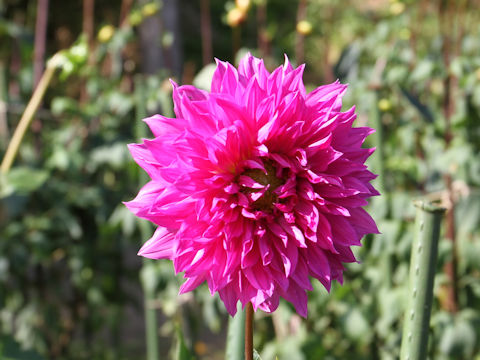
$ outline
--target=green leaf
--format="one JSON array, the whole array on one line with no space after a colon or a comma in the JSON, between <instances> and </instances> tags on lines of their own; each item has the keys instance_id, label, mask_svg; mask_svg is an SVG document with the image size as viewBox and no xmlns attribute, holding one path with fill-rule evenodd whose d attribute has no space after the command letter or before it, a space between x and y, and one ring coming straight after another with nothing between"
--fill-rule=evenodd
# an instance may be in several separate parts
<instances>
[{"instance_id":1,"label":"green leaf","mask_svg":"<svg viewBox=\"0 0 480 360\"><path fill-rule=\"evenodd\" d=\"M32 350L28 350L22 349L19 343L14 340L11 336L2 336L0 339L0 358L3 360L42 360L44 359L41 355L36 352Z\"/></svg>"},{"instance_id":2,"label":"green leaf","mask_svg":"<svg viewBox=\"0 0 480 360\"><path fill-rule=\"evenodd\" d=\"M354 340L362 342L367 342L371 333L369 325L363 314L357 309L351 309L346 315L343 319L343 325L347 336Z\"/></svg>"},{"instance_id":3,"label":"green leaf","mask_svg":"<svg viewBox=\"0 0 480 360\"><path fill-rule=\"evenodd\" d=\"M201 69L199 73L197 74L193 80L193 85L201 89L208 91L210 91L211 83L214 72L216 68L216 64L211 63L207 65Z\"/></svg>"},{"instance_id":4,"label":"green leaf","mask_svg":"<svg viewBox=\"0 0 480 360\"><path fill-rule=\"evenodd\" d=\"M434 64L432 61L428 60L423 60L418 63L418 64L414 69L412 73L411 72L410 80L414 82L418 82L427 80L432 74L434 68Z\"/></svg>"},{"instance_id":5,"label":"green leaf","mask_svg":"<svg viewBox=\"0 0 480 360\"><path fill-rule=\"evenodd\" d=\"M449 69L452 74L458 78L462 77L463 73L463 65L461 59L462 58L457 57L453 59L450 64L450 69Z\"/></svg>"},{"instance_id":6,"label":"green leaf","mask_svg":"<svg viewBox=\"0 0 480 360\"><path fill-rule=\"evenodd\" d=\"M444 332L440 342L440 350L444 353L455 358L459 358L462 356L471 356L475 345L475 337L476 339L475 331L471 324L466 321L458 321L452 325L449 325Z\"/></svg>"},{"instance_id":7,"label":"green leaf","mask_svg":"<svg viewBox=\"0 0 480 360\"><path fill-rule=\"evenodd\" d=\"M129 158L129 154L127 146L123 143L115 143L111 145L100 146L94 149L91 153L90 164L96 168L102 166L108 165L115 169L119 169L127 162Z\"/></svg>"},{"instance_id":8,"label":"green leaf","mask_svg":"<svg viewBox=\"0 0 480 360\"><path fill-rule=\"evenodd\" d=\"M106 95L107 103L110 111L117 116L124 116L132 109L133 105L133 100L126 94L117 91L113 91Z\"/></svg>"},{"instance_id":9,"label":"green leaf","mask_svg":"<svg viewBox=\"0 0 480 360\"><path fill-rule=\"evenodd\" d=\"M52 100L51 107L52 114L59 116L66 113L70 111L70 112L75 113L78 109L77 102L73 99L66 97L57 97Z\"/></svg>"},{"instance_id":10,"label":"green leaf","mask_svg":"<svg viewBox=\"0 0 480 360\"><path fill-rule=\"evenodd\" d=\"M49 175L47 171L43 170L35 169L27 167L16 167L9 171L5 177L3 181L2 188L2 195L5 196L5 191L8 195L8 193L17 192L23 194L29 193L36 190L43 185L48 178Z\"/></svg>"},{"instance_id":11,"label":"green leaf","mask_svg":"<svg viewBox=\"0 0 480 360\"><path fill-rule=\"evenodd\" d=\"M253 360L262 360L261 356L259 354L255 348L253 351Z\"/></svg>"},{"instance_id":12,"label":"green leaf","mask_svg":"<svg viewBox=\"0 0 480 360\"><path fill-rule=\"evenodd\" d=\"M183 334L183 333L180 327L177 327L177 347L175 360L193 360L193 356L186 344Z\"/></svg>"},{"instance_id":13,"label":"green leaf","mask_svg":"<svg viewBox=\"0 0 480 360\"><path fill-rule=\"evenodd\" d=\"M140 277L144 291L153 294L158 285L159 278L155 261L145 260L140 272Z\"/></svg>"},{"instance_id":14,"label":"green leaf","mask_svg":"<svg viewBox=\"0 0 480 360\"><path fill-rule=\"evenodd\" d=\"M243 311L241 307L240 301L237 306L237 314L233 317L229 317L228 331L227 335L226 352L226 359L233 360L244 360L244 354L245 340L244 336L245 332L245 311Z\"/></svg>"}]
</instances>

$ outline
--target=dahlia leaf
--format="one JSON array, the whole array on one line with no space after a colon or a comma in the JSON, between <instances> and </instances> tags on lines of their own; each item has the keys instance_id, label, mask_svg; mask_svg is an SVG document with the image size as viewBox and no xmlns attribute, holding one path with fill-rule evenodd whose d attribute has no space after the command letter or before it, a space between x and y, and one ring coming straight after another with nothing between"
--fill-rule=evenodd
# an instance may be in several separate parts
<instances>
[{"instance_id":1,"label":"dahlia leaf","mask_svg":"<svg viewBox=\"0 0 480 360\"><path fill-rule=\"evenodd\" d=\"M237 314L234 316L229 318L227 337L226 348L226 354L225 359L234 360L244 360L244 353L245 341L244 337L245 329L245 313L242 309L240 303L238 303L237 308Z\"/></svg>"}]
</instances>

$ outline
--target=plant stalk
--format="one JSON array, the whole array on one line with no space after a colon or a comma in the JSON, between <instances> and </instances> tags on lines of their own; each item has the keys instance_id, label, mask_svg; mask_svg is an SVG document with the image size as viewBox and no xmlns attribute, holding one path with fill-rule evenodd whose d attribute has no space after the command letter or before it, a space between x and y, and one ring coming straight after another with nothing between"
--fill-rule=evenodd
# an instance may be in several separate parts
<instances>
[{"instance_id":1,"label":"plant stalk","mask_svg":"<svg viewBox=\"0 0 480 360\"><path fill-rule=\"evenodd\" d=\"M251 302L249 302L246 307L245 312L246 310L245 325L245 360L253 360L253 321L254 311Z\"/></svg>"},{"instance_id":2,"label":"plant stalk","mask_svg":"<svg viewBox=\"0 0 480 360\"><path fill-rule=\"evenodd\" d=\"M256 15L257 29L257 46L260 52L262 59L270 55L270 42L269 35L267 29L267 0L262 0L257 3L257 11Z\"/></svg>"},{"instance_id":3,"label":"plant stalk","mask_svg":"<svg viewBox=\"0 0 480 360\"><path fill-rule=\"evenodd\" d=\"M440 231L440 225L445 208L423 201L419 201L414 203L417 208L414 237L412 247L410 267L408 300L405 314L400 357L401 360L426 360L427 352L430 316L433 296L433 287L436 268L438 243Z\"/></svg>"},{"instance_id":4,"label":"plant stalk","mask_svg":"<svg viewBox=\"0 0 480 360\"><path fill-rule=\"evenodd\" d=\"M34 64L33 68L34 88L36 87L40 80L43 69L44 63L44 59L46 48L46 36L47 32L48 16L49 0L39 0L37 3L37 13L35 29L34 50Z\"/></svg>"},{"instance_id":5,"label":"plant stalk","mask_svg":"<svg viewBox=\"0 0 480 360\"><path fill-rule=\"evenodd\" d=\"M455 201L453 197L453 179L452 172L449 168L449 172L445 174L444 180L450 202L446 216L446 227L445 236L452 244L452 258L445 266L444 270L449 280L447 287L447 300L446 304L447 310L454 313L458 311L458 283L457 268L458 260L457 249L455 215ZM439 2L439 9L440 31L442 38L442 56L445 69L450 69L452 56L457 56L458 44L461 43L460 38L456 38L455 33L452 29L454 28L454 20L457 10L458 3L452 1L443 0ZM452 127L452 117L454 114L456 106L455 99L455 93L458 86L458 78L449 70L444 80L444 86L443 113L445 121L445 131L444 136L445 146L445 150L448 150L454 137L454 133Z\"/></svg>"},{"instance_id":6,"label":"plant stalk","mask_svg":"<svg viewBox=\"0 0 480 360\"><path fill-rule=\"evenodd\" d=\"M295 45L295 59L297 64L302 64L304 61L305 51L304 46L305 48L305 36L296 30ZM298 23L306 18L307 6L307 0L300 0L298 5L296 22Z\"/></svg>"},{"instance_id":7,"label":"plant stalk","mask_svg":"<svg viewBox=\"0 0 480 360\"><path fill-rule=\"evenodd\" d=\"M200 0L200 9L201 31L202 55L203 66L205 66L211 62L212 62L213 53L212 46L212 36L210 10L210 5L209 0Z\"/></svg>"},{"instance_id":8,"label":"plant stalk","mask_svg":"<svg viewBox=\"0 0 480 360\"><path fill-rule=\"evenodd\" d=\"M24 112L12 137L0 166L0 172L6 173L9 171L19 149L22 140L39 106L52 79L58 64L59 63L52 58L47 64L47 66Z\"/></svg>"}]
</instances>

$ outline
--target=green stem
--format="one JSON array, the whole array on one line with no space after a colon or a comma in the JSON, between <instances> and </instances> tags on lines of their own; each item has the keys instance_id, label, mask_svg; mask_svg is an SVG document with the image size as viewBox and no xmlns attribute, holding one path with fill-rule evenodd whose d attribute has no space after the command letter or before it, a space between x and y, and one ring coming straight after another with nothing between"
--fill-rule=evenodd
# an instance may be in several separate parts
<instances>
[{"instance_id":1,"label":"green stem","mask_svg":"<svg viewBox=\"0 0 480 360\"><path fill-rule=\"evenodd\" d=\"M241 310L241 305L239 302L237 308L237 313L234 317L230 317L229 320L227 337L226 350L226 354L225 359L234 360L244 360L244 352L245 340L244 336L245 330L245 326L246 312Z\"/></svg>"},{"instance_id":2,"label":"green stem","mask_svg":"<svg viewBox=\"0 0 480 360\"><path fill-rule=\"evenodd\" d=\"M56 69L58 67L59 63L54 56L47 64L47 66L22 116L10 142L1 164L0 167L0 171L4 173L8 172L15 158L20 146L22 140L39 106L52 79Z\"/></svg>"},{"instance_id":3,"label":"green stem","mask_svg":"<svg viewBox=\"0 0 480 360\"><path fill-rule=\"evenodd\" d=\"M441 219L446 209L433 204L419 201L414 203L417 208L414 241L413 239L409 280L409 290L406 310L405 314L400 357L401 360L422 360L426 359L429 325L433 293L433 286L436 267L438 243L439 238Z\"/></svg>"}]
</instances>

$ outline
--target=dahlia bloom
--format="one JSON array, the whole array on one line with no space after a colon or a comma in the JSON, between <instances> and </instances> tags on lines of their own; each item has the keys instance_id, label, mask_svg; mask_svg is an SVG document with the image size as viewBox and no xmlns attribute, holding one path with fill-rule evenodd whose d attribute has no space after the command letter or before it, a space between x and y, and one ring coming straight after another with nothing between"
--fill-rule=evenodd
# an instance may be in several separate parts
<instances>
[{"instance_id":1,"label":"dahlia bloom","mask_svg":"<svg viewBox=\"0 0 480 360\"><path fill-rule=\"evenodd\" d=\"M280 296L292 303L299 314L307 317L307 290L312 290L310 279L316 277L329 291L332 280L342 281L343 263L356 262L351 246L360 246L362 235L378 232L375 223L363 208L368 197L379 194L369 182L376 177L363 164L374 150L360 147L365 139L373 130L367 127L351 128L356 117L354 108L341 113L342 97L348 87L338 82L319 87L307 95L302 79L304 64L294 69L286 58L284 65L269 73L260 59L247 54L240 62L238 70L226 62L218 61L209 93L191 86L178 86L173 82L173 99L176 118L168 118L158 115L145 119L156 138L128 146L134 159L152 178L140 191L137 197L125 205L137 216L149 220L159 227L138 254L151 259L172 259L176 273L183 272L186 279L180 289L180 293L191 291L206 280L212 296L217 291L231 316L235 314L238 300L245 306L250 301L255 309L271 312L277 308Z\"/></svg>"}]
</instances>

